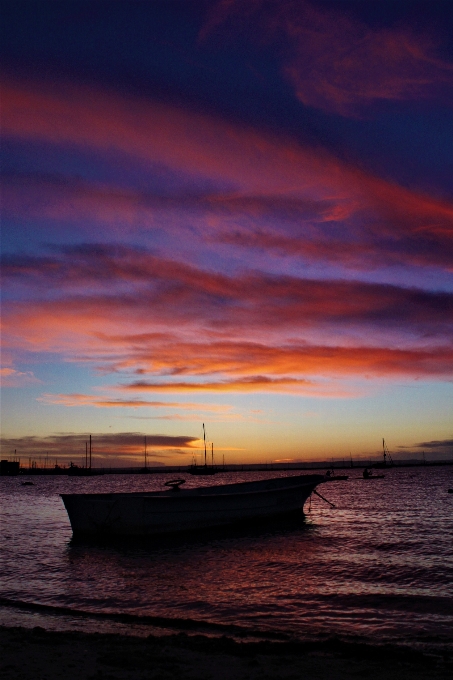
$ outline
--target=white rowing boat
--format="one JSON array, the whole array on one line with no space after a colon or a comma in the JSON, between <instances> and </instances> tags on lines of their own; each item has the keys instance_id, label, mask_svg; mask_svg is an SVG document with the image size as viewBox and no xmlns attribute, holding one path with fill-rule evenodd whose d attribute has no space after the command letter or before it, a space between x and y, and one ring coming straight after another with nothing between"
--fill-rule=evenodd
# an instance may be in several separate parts
<instances>
[{"instance_id":1,"label":"white rowing boat","mask_svg":"<svg viewBox=\"0 0 453 680\"><path fill-rule=\"evenodd\" d=\"M302 510L305 502L317 485L325 481L324 475L298 475L250 482L185 489L179 487L185 480L173 480L167 482L168 490L151 492L83 494L61 494L69 517L74 535L142 536L200 529L231 524L244 521L285 514L298 510Z\"/></svg>"}]
</instances>

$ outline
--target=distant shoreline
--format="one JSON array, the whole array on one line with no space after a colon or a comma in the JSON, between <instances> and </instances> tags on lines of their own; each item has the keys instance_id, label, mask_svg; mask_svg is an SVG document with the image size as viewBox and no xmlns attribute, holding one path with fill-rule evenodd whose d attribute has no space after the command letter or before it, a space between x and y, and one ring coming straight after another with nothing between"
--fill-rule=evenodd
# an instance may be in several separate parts
<instances>
[{"instance_id":1,"label":"distant shoreline","mask_svg":"<svg viewBox=\"0 0 453 680\"><path fill-rule=\"evenodd\" d=\"M353 465L342 461L311 463L280 464L276 463L266 464L233 464L222 466L217 466L218 473L256 472L280 472L335 469L342 471L375 467L384 468L378 461L354 461ZM154 467L150 466L145 469L139 466L131 467L93 467L88 469L80 468L84 473L79 476L110 474L142 474L146 472L153 474L171 474L188 472L188 465L184 466L164 466ZM421 461L398 461L384 467L388 470L398 468L430 467L453 466L453 460ZM63 475L69 475L70 468L33 468L21 467L19 473L9 474L4 476Z\"/></svg>"}]
</instances>

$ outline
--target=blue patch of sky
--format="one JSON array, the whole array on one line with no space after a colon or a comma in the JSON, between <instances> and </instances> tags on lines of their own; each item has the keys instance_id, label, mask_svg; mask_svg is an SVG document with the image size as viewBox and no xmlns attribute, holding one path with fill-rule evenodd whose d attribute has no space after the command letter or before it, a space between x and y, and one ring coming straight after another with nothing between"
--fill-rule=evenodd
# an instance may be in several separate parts
<instances>
[{"instance_id":1,"label":"blue patch of sky","mask_svg":"<svg viewBox=\"0 0 453 680\"><path fill-rule=\"evenodd\" d=\"M346 119L336 121L338 147L343 149L342 153L352 161L381 177L411 189L423 191L440 198L451 198L453 187L453 136L451 130L451 109L431 108L426 104L400 104L390 103L380 108L380 113L369 119L359 121Z\"/></svg>"}]
</instances>

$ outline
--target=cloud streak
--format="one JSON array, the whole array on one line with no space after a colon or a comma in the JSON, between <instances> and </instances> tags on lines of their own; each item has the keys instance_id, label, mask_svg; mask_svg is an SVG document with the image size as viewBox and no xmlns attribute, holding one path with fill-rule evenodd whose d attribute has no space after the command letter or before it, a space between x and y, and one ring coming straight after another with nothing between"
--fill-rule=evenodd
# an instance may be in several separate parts
<instances>
[{"instance_id":1,"label":"cloud streak","mask_svg":"<svg viewBox=\"0 0 453 680\"><path fill-rule=\"evenodd\" d=\"M54 434L46 437L26 436L8 438L4 436L1 440L2 450L12 454L15 450L17 456L23 458L44 459L47 455L67 464L71 460L79 459L85 456L85 446L90 434L80 433L69 433L67 434ZM92 444L93 462L106 461L110 459L123 459L127 465L143 459L144 443L144 433L126 432L124 433L99 433L92 437ZM200 442L199 438L185 435L181 436L171 436L155 434L146 434L147 447L151 456L159 458L171 457L177 455L191 455L199 448Z\"/></svg>"},{"instance_id":2,"label":"cloud streak","mask_svg":"<svg viewBox=\"0 0 453 680\"><path fill-rule=\"evenodd\" d=\"M216 373L233 376L245 376L244 380L237 384L233 381L230 388L247 389L273 387L273 381L260 375L346 376L379 377L403 376L414 377L442 377L453 376L453 348L448 346L425 349L397 349L356 346L349 347L304 345L300 346L275 346L244 343L224 342L200 345L176 344L165 352L154 351L160 360L157 367L159 371L165 370L174 375L204 376ZM207 382L198 386L202 389L224 389L229 385L222 383L218 385ZM244 374L251 371L258 375L253 379ZM295 381L308 387L310 381ZM162 389L170 389L171 384L161 385ZM190 389L190 384L184 384L183 389ZM133 383L140 388L141 382ZM152 372L152 363L148 368ZM289 378L288 385L293 384Z\"/></svg>"},{"instance_id":3,"label":"cloud streak","mask_svg":"<svg viewBox=\"0 0 453 680\"><path fill-rule=\"evenodd\" d=\"M184 412L215 414L219 419L237 419L238 415L225 407L142 399L138 395L243 394L258 393L303 395L318 398L349 398L364 395L364 380L447 380L453 377L453 349L450 341L453 322L453 295L357 281L312 280L282 275L273 276L260 272L244 272L233 277L157 256L143 248L82 244L75 247L63 247L44 257L14 256L4 261L5 290L16 290L20 281L34 299L5 304L3 342L13 351L56 352L66 360L85 363L106 374L116 374L116 380L104 395L80 393L52 395L48 393L39 398L42 403L75 407L170 410L174 411L158 418L185 419ZM124 392L135 396L124 398Z\"/></svg>"},{"instance_id":4,"label":"cloud streak","mask_svg":"<svg viewBox=\"0 0 453 680\"><path fill-rule=\"evenodd\" d=\"M97 395L76 393L68 394L56 394L46 393L37 399L44 404L63 405L69 407L77 407L92 406L98 408L131 408L136 409L140 408L161 409L172 409L209 412L214 413L226 413L232 409L232 406L200 403L155 401L135 399L103 398Z\"/></svg>"},{"instance_id":5,"label":"cloud streak","mask_svg":"<svg viewBox=\"0 0 453 680\"><path fill-rule=\"evenodd\" d=\"M452 379L453 351L450 340L453 323L453 294L354 281L301 279L293 276L248 272L232 277L157 256L144 249L93 244L62 248L54 254L40 257L16 256L6 259L3 268L6 290L16 290L20 280L34 299L5 304L3 342L10 351L56 352L68 360L88 363L104 373L115 372L127 380L122 389L160 393L191 393L260 392L309 394L313 396L351 396L355 391L334 382L339 379ZM88 405L100 407L170 407L170 404L75 394L49 398L65 405Z\"/></svg>"},{"instance_id":6,"label":"cloud streak","mask_svg":"<svg viewBox=\"0 0 453 680\"><path fill-rule=\"evenodd\" d=\"M40 316L45 326L45 317L60 317L59 328L71 323L71 317L84 316L93 331L92 320L97 318L133 320L139 325L145 309L153 310L153 328L158 326L174 328L177 324L200 325L230 333L232 326L245 335L248 328L271 332L277 329L287 331L334 324L339 327L357 326L372 327L383 326L416 334L429 331L432 336L450 332L453 319L453 298L452 293L344 280L319 280L254 272L237 273L234 277L204 269L171 259L158 257L145 250L122 246L107 247L101 244L88 244L63 249L59 255L45 257L15 256L4 258L3 269L4 283L22 281L31 292L52 290L52 302L33 302L34 314L25 302L23 312L20 304L15 305L12 315L23 330L43 327L33 319ZM114 284L112 296L105 293Z\"/></svg>"},{"instance_id":7,"label":"cloud streak","mask_svg":"<svg viewBox=\"0 0 453 680\"><path fill-rule=\"evenodd\" d=\"M447 453L451 453L453 449L453 439L445 439L441 440L436 440L421 442L414 445L415 447L435 451Z\"/></svg>"},{"instance_id":8,"label":"cloud streak","mask_svg":"<svg viewBox=\"0 0 453 680\"><path fill-rule=\"evenodd\" d=\"M0 369L1 384L4 388L11 387L21 387L30 385L39 384L40 382L31 371L21 371L8 367L4 367Z\"/></svg>"},{"instance_id":9,"label":"cloud streak","mask_svg":"<svg viewBox=\"0 0 453 680\"><path fill-rule=\"evenodd\" d=\"M195 233L201 244L228 244L244 249L261 249L277 255L294 256L310 261L332 263L358 270L393 265L436 266L450 271L453 252L453 203L400 186L359 169L324 150L301 145L292 138L148 100L127 101L114 94L63 83L59 91L44 84L39 88L27 82L8 82L4 88L4 138L48 145L69 152L74 147L89 160L115 156L115 162L121 164L125 158L143 167L143 172L158 189L142 188L35 173L5 173L5 215L11 219L42 219L56 227L62 222L90 234L95 223L107 239L145 231L178 240L178 246L189 248Z\"/></svg>"}]
</instances>

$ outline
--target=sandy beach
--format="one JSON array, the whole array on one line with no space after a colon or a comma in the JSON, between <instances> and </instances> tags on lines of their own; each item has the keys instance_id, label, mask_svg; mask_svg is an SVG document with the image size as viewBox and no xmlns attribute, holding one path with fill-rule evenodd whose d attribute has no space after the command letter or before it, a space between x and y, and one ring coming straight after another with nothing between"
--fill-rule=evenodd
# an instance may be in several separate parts
<instances>
[{"instance_id":1,"label":"sandy beach","mask_svg":"<svg viewBox=\"0 0 453 680\"><path fill-rule=\"evenodd\" d=\"M237 642L229 638L212 638L182 634L160 637L151 636L143 638L106 634L89 634L77 632L50 632L38 626L32 629L0 627L0 641L1 651L0 672L4 680L96 680L188 679L199 680L234 678L238 680L291 679L311 677L323 680L354 678L413 680L435 678L440 680L450 678L453 670L453 660L419 652L388 647L375 648L360 644L350 644L334 640L316 644L303 643Z\"/></svg>"}]
</instances>

